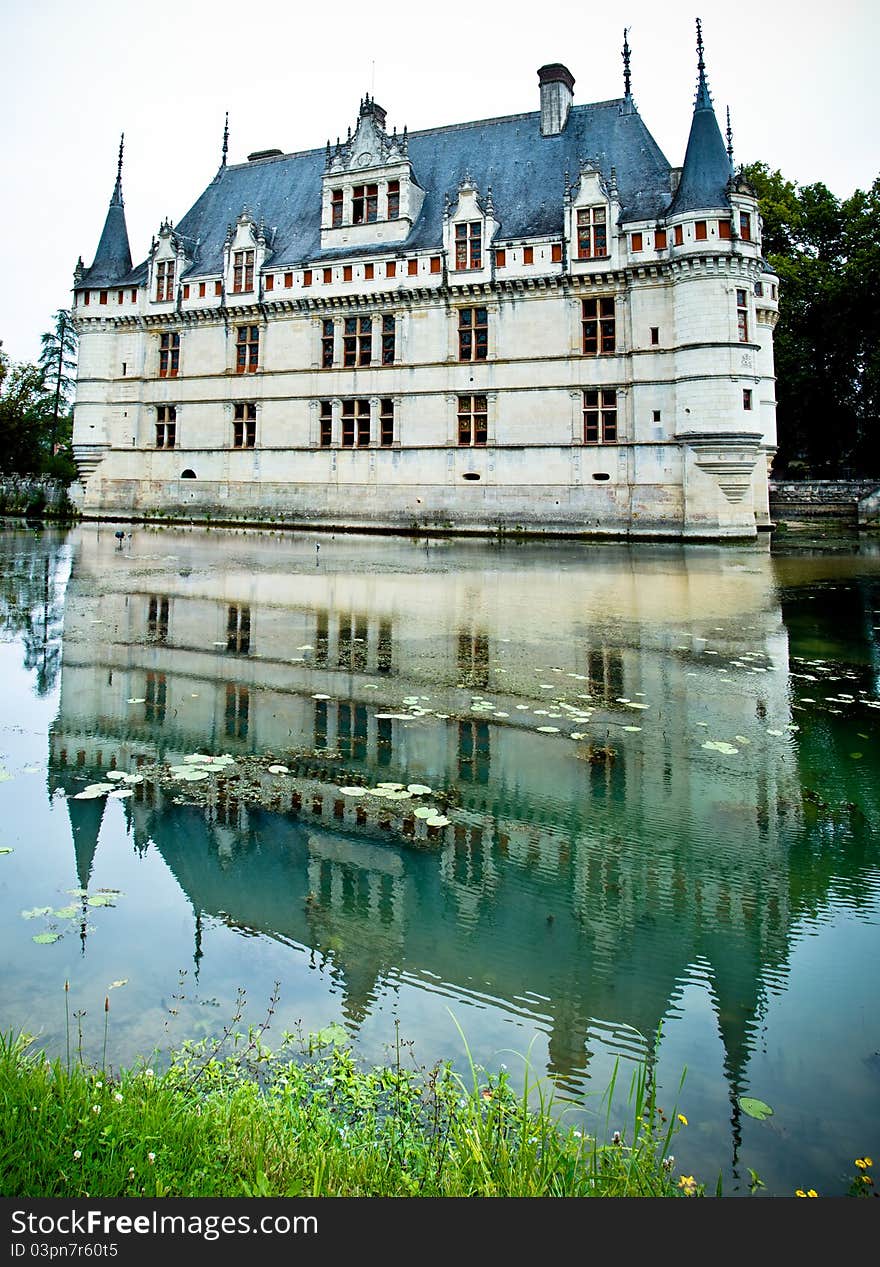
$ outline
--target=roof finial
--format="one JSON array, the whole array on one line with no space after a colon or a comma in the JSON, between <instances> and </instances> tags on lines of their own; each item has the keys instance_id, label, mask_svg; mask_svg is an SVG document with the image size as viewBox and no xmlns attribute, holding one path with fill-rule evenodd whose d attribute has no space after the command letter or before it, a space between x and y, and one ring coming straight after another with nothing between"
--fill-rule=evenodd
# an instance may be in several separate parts
<instances>
[{"instance_id":1,"label":"roof finial","mask_svg":"<svg viewBox=\"0 0 880 1267\"><path fill-rule=\"evenodd\" d=\"M122 190L121 182L123 159L124 145L124 132L121 135L118 158L117 176L113 196L111 200L111 204L123 205Z\"/></svg>"},{"instance_id":2,"label":"roof finial","mask_svg":"<svg viewBox=\"0 0 880 1267\"><path fill-rule=\"evenodd\" d=\"M704 49L701 26L701 20L698 16L696 20L697 40L698 62L698 70L702 75L705 70L704 58L703 57Z\"/></svg>"},{"instance_id":3,"label":"roof finial","mask_svg":"<svg viewBox=\"0 0 880 1267\"><path fill-rule=\"evenodd\" d=\"M730 113L730 107L727 105L726 114L726 138L727 144L726 146L732 172L734 168L733 147L731 120Z\"/></svg>"},{"instance_id":4,"label":"roof finial","mask_svg":"<svg viewBox=\"0 0 880 1267\"><path fill-rule=\"evenodd\" d=\"M701 20L696 18L697 38L698 66L698 82L695 103L695 109L712 109L712 103L706 79L704 55L704 47L702 33Z\"/></svg>"},{"instance_id":5,"label":"roof finial","mask_svg":"<svg viewBox=\"0 0 880 1267\"><path fill-rule=\"evenodd\" d=\"M229 135L229 128L228 124L229 116L228 110L225 115L225 120L223 137L222 154L221 168L225 168L227 164L228 145Z\"/></svg>"},{"instance_id":6,"label":"roof finial","mask_svg":"<svg viewBox=\"0 0 880 1267\"><path fill-rule=\"evenodd\" d=\"M622 53L624 68L624 77L625 97L631 97L631 78L630 63L631 51L628 42L628 28L624 28L624 41Z\"/></svg>"}]
</instances>

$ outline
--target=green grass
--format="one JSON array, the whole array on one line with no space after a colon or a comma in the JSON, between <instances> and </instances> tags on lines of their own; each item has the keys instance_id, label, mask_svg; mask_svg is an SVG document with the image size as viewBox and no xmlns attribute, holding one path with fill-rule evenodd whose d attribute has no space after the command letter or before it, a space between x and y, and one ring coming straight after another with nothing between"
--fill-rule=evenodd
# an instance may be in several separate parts
<instances>
[{"instance_id":1,"label":"green grass","mask_svg":"<svg viewBox=\"0 0 880 1267\"><path fill-rule=\"evenodd\" d=\"M180 1048L161 1073L141 1066L113 1074L75 1062L48 1059L25 1035L0 1035L0 1194L7 1197L242 1196L682 1196L667 1153L677 1120L657 1108L645 1069L636 1072L630 1090L631 1130L602 1140L562 1127L549 1084L527 1080L524 1090L514 1094L505 1072L489 1076L472 1064L467 1082L446 1063L425 1071L403 1069L399 1040L391 1067L360 1068L337 1026L304 1040L288 1033L275 1053L263 1046L261 1028ZM603 1102L611 1104L613 1082Z\"/></svg>"}]
</instances>

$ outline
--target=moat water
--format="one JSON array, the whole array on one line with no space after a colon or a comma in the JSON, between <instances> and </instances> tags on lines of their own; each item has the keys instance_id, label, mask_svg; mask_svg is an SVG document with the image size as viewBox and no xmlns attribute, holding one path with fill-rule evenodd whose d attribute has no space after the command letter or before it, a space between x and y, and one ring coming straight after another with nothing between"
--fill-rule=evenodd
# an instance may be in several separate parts
<instances>
[{"instance_id":1,"label":"moat water","mask_svg":"<svg viewBox=\"0 0 880 1267\"><path fill-rule=\"evenodd\" d=\"M880 546L865 540L738 547L551 543L521 545L84 525L69 531L8 526L0 533L2 697L0 832L0 1022L64 1057L68 1041L100 1058L109 997L108 1059L117 1066L223 1030L245 991L244 1025L262 1021L277 981L281 995L266 1038L340 1024L364 1062L387 1061L398 1028L409 1060L467 1062L459 1027L480 1066L552 1080L564 1119L591 1131L607 1120L601 1096L619 1067L609 1126L628 1127L628 1080L640 1061L652 1062L664 1107L688 1118L674 1141L675 1171L744 1195L753 1169L775 1197L803 1188L843 1196L860 1157L880 1158L880 680ZM199 754L232 758L203 779L184 776ZM742 1109L746 1096L773 1108L762 1121Z\"/></svg>"}]
</instances>

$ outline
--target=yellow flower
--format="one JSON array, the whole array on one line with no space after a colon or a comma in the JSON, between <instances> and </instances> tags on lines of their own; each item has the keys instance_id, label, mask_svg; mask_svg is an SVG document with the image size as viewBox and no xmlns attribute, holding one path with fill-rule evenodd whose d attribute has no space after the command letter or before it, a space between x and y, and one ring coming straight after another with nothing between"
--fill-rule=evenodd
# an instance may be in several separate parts
<instances>
[{"instance_id":1,"label":"yellow flower","mask_svg":"<svg viewBox=\"0 0 880 1267\"><path fill-rule=\"evenodd\" d=\"M697 1184L693 1176L689 1176L681 1175L678 1182L678 1187L682 1189L686 1196L695 1196Z\"/></svg>"},{"instance_id":2,"label":"yellow flower","mask_svg":"<svg viewBox=\"0 0 880 1267\"><path fill-rule=\"evenodd\" d=\"M873 1185L873 1180L871 1176L866 1174L861 1176L861 1180L864 1184Z\"/></svg>"},{"instance_id":3,"label":"yellow flower","mask_svg":"<svg viewBox=\"0 0 880 1267\"><path fill-rule=\"evenodd\" d=\"M812 1188L807 1191L807 1198L818 1198L818 1192Z\"/></svg>"},{"instance_id":4,"label":"yellow flower","mask_svg":"<svg viewBox=\"0 0 880 1267\"><path fill-rule=\"evenodd\" d=\"M871 1167L873 1163L871 1158L866 1156L864 1159L865 1164L867 1167Z\"/></svg>"},{"instance_id":5,"label":"yellow flower","mask_svg":"<svg viewBox=\"0 0 880 1267\"><path fill-rule=\"evenodd\" d=\"M799 1198L806 1198L807 1195L805 1191L801 1189L796 1189L795 1196Z\"/></svg>"},{"instance_id":6,"label":"yellow flower","mask_svg":"<svg viewBox=\"0 0 880 1267\"><path fill-rule=\"evenodd\" d=\"M688 1125L688 1120L686 1116L682 1113L678 1113L677 1116L678 1121L683 1125L686 1126Z\"/></svg>"},{"instance_id":7,"label":"yellow flower","mask_svg":"<svg viewBox=\"0 0 880 1267\"><path fill-rule=\"evenodd\" d=\"M867 1168L867 1163L866 1159L859 1158L855 1160L855 1164L858 1168L863 1170Z\"/></svg>"}]
</instances>

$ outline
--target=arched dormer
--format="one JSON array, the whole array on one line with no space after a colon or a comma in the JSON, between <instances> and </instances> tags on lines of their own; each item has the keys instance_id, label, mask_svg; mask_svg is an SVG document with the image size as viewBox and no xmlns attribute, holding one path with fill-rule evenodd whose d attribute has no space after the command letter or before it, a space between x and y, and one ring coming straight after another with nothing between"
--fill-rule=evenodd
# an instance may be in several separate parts
<instances>
[{"instance_id":1,"label":"arched dormer","mask_svg":"<svg viewBox=\"0 0 880 1267\"><path fill-rule=\"evenodd\" d=\"M447 202L444 214L443 242L450 278L470 281L488 279L491 275L489 248L500 226L495 217L491 188L487 190L486 197L482 200L475 181L467 173L459 185L456 203Z\"/></svg>"},{"instance_id":2,"label":"arched dormer","mask_svg":"<svg viewBox=\"0 0 880 1267\"><path fill-rule=\"evenodd\" d=\"M153 239L148 264L148 285L150 302L154 304L177 304L181 276L192 261L191 257L187 254L182 237L176 234L170 221L166 220L160 226L157 237Z\"/></svg>"},{"instance_id":3,"label":"arched dormer","mask_svg":"<svg viewBox=\"0 0 880 1267\"><path fill-rule=\"evenodd\" d=\"M224 284L227 300L234 300L239 295L244 302L252 302L259 297L261 270L268 254L266 238L262 223L258 224L246 205L237 218L235 226L228 226L224 247Z\"/></svg>"},{"instance_id":4,"label":"arched dormer","mask_svg":"<svg viewBox=\"0 0 880 1267\"><path fill-rule=\"evenodd\" d=\"M328 140L322 187L321 244L324 249L380 243L398 243L406 240L421 210L426 192L417 183L408 154L407 132L398 135L396 130L389 136L385 129L386 112L368 95L361 103L356 130L343 144L338 141L332 150Z\"/></svg>"},{"instance_id":5,"label":"arched dormer","mask_svg":"<svg viewBox=\"0 0 880 1267\"><path fill-rule=\"evenodd\" d=\"M565 229L568 248L568 256L575 271L585 271L600 263L605 267L614 267L617 254L617 228L621 207L613 171L611 181L607 182L595 164L585 160L575 183L566 189Z\"/></svg>"}]
</instances>

